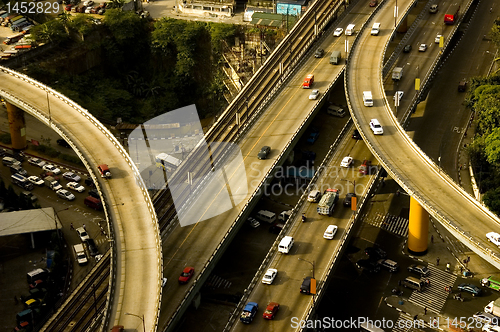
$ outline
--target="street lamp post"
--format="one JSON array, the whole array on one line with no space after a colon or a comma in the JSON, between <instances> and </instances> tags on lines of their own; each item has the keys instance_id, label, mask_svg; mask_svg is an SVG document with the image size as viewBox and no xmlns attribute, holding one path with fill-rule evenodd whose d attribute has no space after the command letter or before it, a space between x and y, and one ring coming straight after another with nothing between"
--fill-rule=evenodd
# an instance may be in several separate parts
<instances>
[{"instance_id":1,"label":"street lamp post","mask_svg":"<svg viewBox=\"0 0 500 332\"><path fill-rule=\"evenodd\" d=\"M131 315L137 317L141 319L143 323L143 328L144 332L146 332L145 326L144 315L140 316L135 314L129 313L125 313L125 315Z\"/></svg>"},{"instance_id":2,"label":"street lamp post","mask_svg":"<svg viewBox=\"0 0 500 332\"><path fill-rule=\"evenodd\" d=\"M50 109L49 96L49 92L50 91L46 90L47 101L49 114L49 126L51 122L51 113Z\"/></svg>"},{"instance_id":3,"label":"street lamp post","mask_svg":"<svg viewBox=\"0 0 500 332\"><path fill-rule=\"evenodd\" d=\"M311 277L315 278L314 274L315 270L315 264L313 260L313 262L300 258L297 259L303 261L304 261L312 265L312 272L313 276Z\"/></svg>"}]
</instances>

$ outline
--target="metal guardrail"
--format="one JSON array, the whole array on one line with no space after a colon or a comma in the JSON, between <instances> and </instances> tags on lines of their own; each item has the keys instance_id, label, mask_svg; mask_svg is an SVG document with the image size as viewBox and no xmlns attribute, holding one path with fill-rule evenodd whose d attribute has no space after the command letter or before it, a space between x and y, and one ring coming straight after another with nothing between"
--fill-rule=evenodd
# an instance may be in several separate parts
<instances>
[{"instance_id":1,"label":"metal guardrail","mask_svg":"<svg viewBox=\"0 0 500 332\"><path fill-rule=\"evenodd\" d=\"M49 87L25 75L4 67L0 67L0 71L22 80L47 93L47 99L49 94L59 99L81 114L102 132L110 140L127 162L135 175L136 183L141 190L144 199L148 207L152 220L157 221L156 214L154 209L146 187L138 170L126 151L113 135L91 114L73 101ZM49 118L30 105L20 100L6 91L0 88L0 94L7 96L8 101L13 103L18 107L29 112L42 122L46 124L68 142L78 156L83 161L102 198L102 192L92 167L86 160L83 154L66 134ZM106 314L101 326L102 330L106 328L111 306L110 304L114 289L114 277L110 277L110 287L111 291L108 296L107 303L105 310ZM158 266L161 277L163 258L162 260L161 242L159 236L158 222L156 222L151 226L156 227L156 242L159 255L158 260ZM158 323L161 298L161 280L157 280L158 284L159 293L156 310L157 314L153 325L155 331ZM110 231L113 230L109 209L106 200L102 200L106 219ZM115 277L116 273L115 268L117 254L115 246L112 246L112 261L110 275Z\"/></svg>"}]
</instances>

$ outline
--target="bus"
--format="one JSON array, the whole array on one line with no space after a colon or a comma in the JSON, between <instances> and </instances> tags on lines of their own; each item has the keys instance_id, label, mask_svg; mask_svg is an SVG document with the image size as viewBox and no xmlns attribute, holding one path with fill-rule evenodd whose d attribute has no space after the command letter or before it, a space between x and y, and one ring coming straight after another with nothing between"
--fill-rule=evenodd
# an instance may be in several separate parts
<instances>
[{"instance_id":1,"label":"bus","mask_svg":"<svg viewBox=\"0 0 500 332\"><path fill-rule=\"evenodd\" d=\"M160 153L155 157L156 165L157 168L162 168L170 172L175 171L182 161L168 154L164 153Z\"/></svg>"},{"instance_id":2,"label":"bus","mask_svg":"<svg viewBox=\"0 0 500 332\"><path fill-rule=\"evenodd\" d=\"M9 45L18 41L23 38L25 34L23 33L18 33L18 34L8 37L3 41L3 44L8 45Z\"/></svg>"},{"instance_id":3,"label":"bus","mask_svg":"<svg viewBox=\"0 0 500 332\"><path fill-rule=\"evenodd\" d=\"M19 174L12 174L11 177L12 183L13 183L26 190L31 190L34 188L33 184L28 181L25 177Z\"/></svg>"},{"instance_id":4,"label":"bus","mask_svg":"<svg viewBox=\"0 0 500 332\"><path fill-rule=\"evenodd\" d=\"M481 280L481 284L483 287L487 287L494 290L499 291L500 291L500 278L492 276L487 277L489 278L484 278Z\"/></svg>"}]
</instances>

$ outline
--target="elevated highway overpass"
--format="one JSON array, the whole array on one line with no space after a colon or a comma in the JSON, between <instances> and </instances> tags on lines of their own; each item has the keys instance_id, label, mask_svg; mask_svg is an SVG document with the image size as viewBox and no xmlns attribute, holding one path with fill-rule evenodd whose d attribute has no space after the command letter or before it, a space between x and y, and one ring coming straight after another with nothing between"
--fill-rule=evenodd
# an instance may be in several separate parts
<instances>
[{"instance_id":1,"label":"elevated highway overpass","mask_svg":"<svg viewBox=\"0 0 500 332\"><path fill-rule=\"evenodd\" d=\"M123 325L129 328L141 326L142 322L135 317L125 313L144 315L145 327L147 331L156 331L159 312L162 257L156 215L147 191L135 166L126 152L110 132L86 110L52 89L22 74L0 67L0 96L9 103L27 112L55 131L69 143L82 160L102 195L108 224L113 231L112 260L107 309L102 313L105 326ZM96 166L103 163L109 164L113 177L107 180L101 179Z\"/></svg>"},{"instance_id":2,"label":"elevated highway overpass","mask_svg":"<svg viewBox=\"0 0 500 332\"><path fill-rule=\"evenodd\" d=\"M467 193L448 176L440 171L439 167L423 153L419 147L411 140L398 121L390 107L390 101L384 90L382 73L384 53L387 44L394 33L394 18L391 13L396 1L385 1L385 9L377 12L361 31L349 56L346 70L345 81L346 92L350 111L357 127L372 152L395 180L437 220L442 224L458 239L491 264L500 269L500 259L497 248L487 242L485 235L488 232L499 228L499 219ZM377 118L384 128L384 134L375 136L369 128L369 123L371 118ZM378 36L371 36L368 28L372 22L380 22L383 27L391 27ZM363 106L362 91L373 91L374 107ZM438 50L432 49L422 54L420 63L425 64L433 61L428 55L437 54ZM400 1L397 2L401 12L406 11L414 1ZM467 7L470 1L463 1L462 8Z\"/></svg>"}]
</instances>

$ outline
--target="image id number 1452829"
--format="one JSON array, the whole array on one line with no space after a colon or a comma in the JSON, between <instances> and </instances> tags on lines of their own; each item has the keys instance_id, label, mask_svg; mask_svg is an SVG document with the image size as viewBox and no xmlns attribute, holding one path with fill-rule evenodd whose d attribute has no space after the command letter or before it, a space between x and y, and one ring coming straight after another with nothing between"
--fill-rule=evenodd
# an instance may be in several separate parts
<instances>
[{"instance_id":1,"label":"image id number 1452829","mask_svg":"<svg viewBox=\"0 0 500 332\"><path fill-rule=\"evenodd\" d=\"M60 9L58 2L25 2L19 1L21 2L11 2L7 3L7 11L11 13L22 14L39 14L43 13L47 14L54 13L58 13Z\"/></svg>"}]
</instances>

